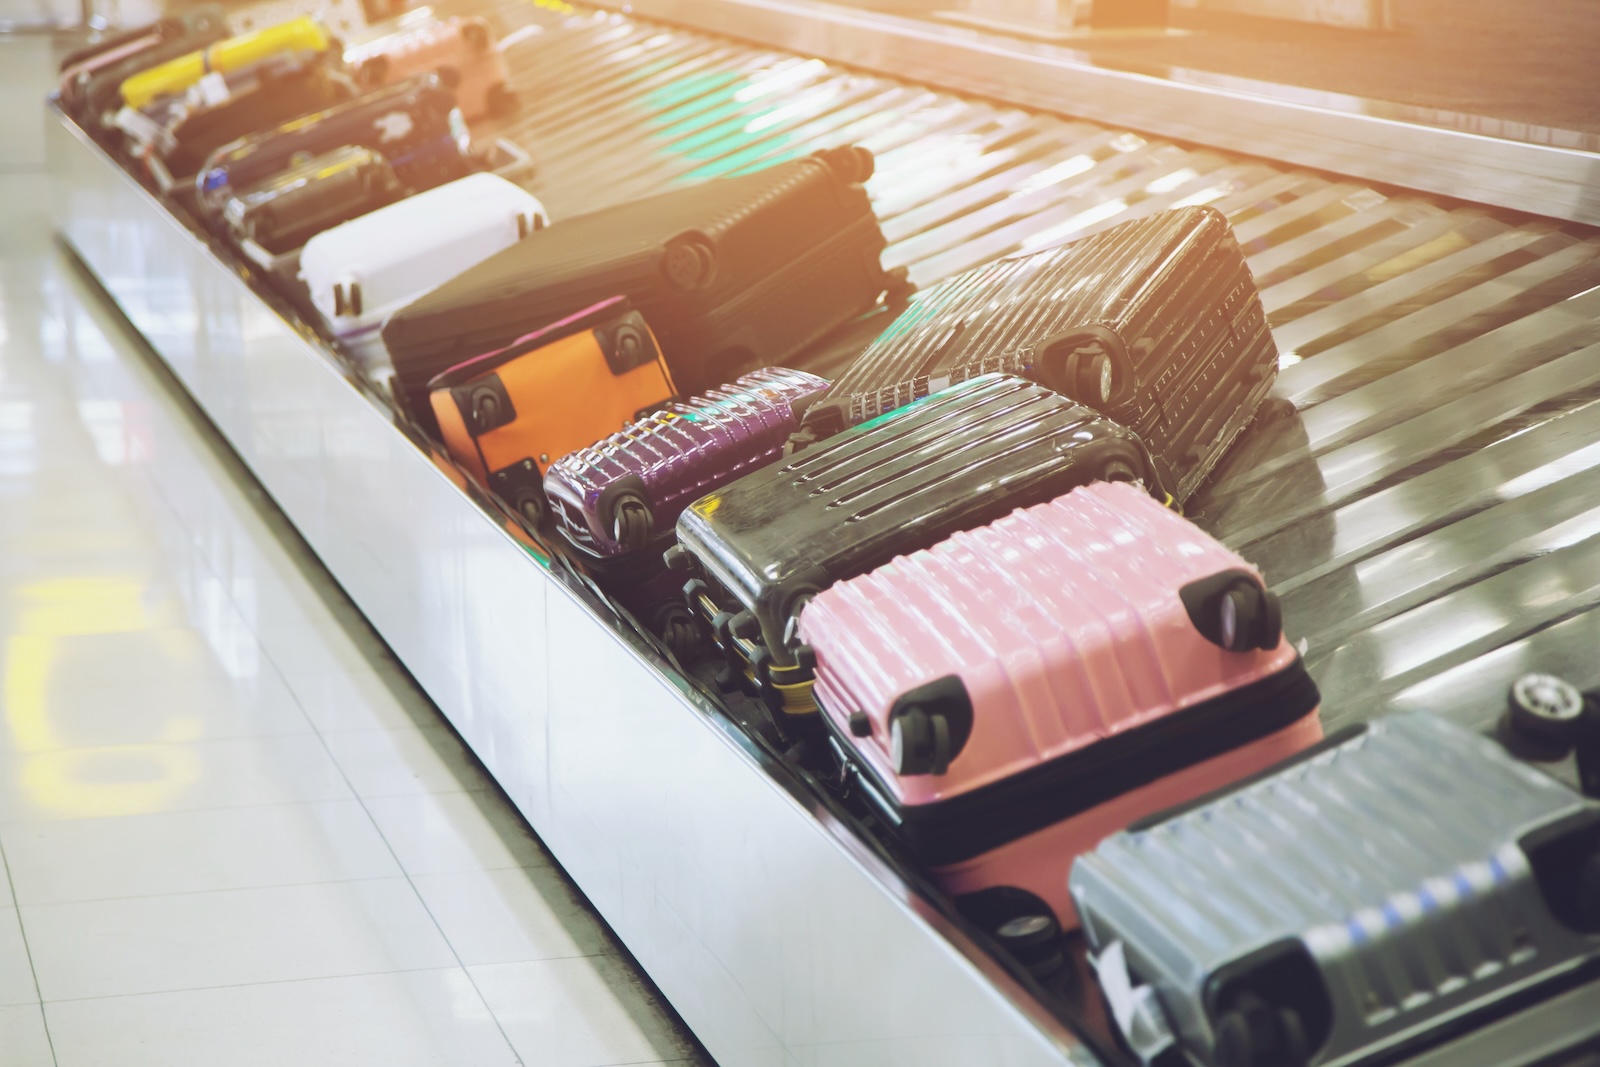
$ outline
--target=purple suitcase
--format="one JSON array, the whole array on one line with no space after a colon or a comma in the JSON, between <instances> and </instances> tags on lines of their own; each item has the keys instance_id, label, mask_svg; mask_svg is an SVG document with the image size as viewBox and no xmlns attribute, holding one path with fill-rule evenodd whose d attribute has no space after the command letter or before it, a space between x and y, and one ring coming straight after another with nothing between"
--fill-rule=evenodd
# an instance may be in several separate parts
<instances>
[{"instance_id":1,"label":"purple suitcase","mask_svg":"<svg viewBox=\"0 0 1600 1067\"><path fill-rule=\"evenodd\" d=\"M829 382L812 374L780 368L766 368L743 376L734 383L645 416L599 443L553 462L543 484L559 527L568 540L591 556L612 557L646 548L657 537L670 537L678 514L692 501L779 457L786 438L797 428L805 406L827 390Z\"/></svg>"}]
</instances>

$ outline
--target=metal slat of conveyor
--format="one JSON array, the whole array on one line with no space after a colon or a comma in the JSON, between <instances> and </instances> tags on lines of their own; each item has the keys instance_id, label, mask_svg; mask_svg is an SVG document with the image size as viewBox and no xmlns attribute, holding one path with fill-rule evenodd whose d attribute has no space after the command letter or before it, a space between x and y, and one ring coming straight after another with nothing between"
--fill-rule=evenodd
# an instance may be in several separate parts
<instances>
[{"instance_id":1,"label":"metal slat of conveyor","mask_svg":"<svg viewBox=\"0 0 1600 1067\"><path fill-rule=\"evenodd\" d=\"M542 165L533 187L560 216L680 183L743 170L853 140L878 153L878 171L869 186L892 244L883 257L925 285L999 256L1027 251L1178 204L1209 203L1227 213L1252 263L1283 357L1275 401L1191 508L1198 521L1259 562L1283 592L1288 628L1307 637L1306 657L1324 690L1330 725L1375 713L1402 694L1414 704L1435 675L1459 676L1514 645L1524 666L1546 646L1586 684L1600 683L1600 664L1565 656L1570 634L1600 630L1585 614L1600 602L1600 477L1593 443L1600 433L1600 238L1582 226L1447 203L1055 115L1008 107L616 15L579 11L508 51L524 97L540 102L510 131ZM1497 713L1505 674L1485 673L1460 708L1438 707L1480 725ZM502 18L524 18L525 8L505 7Z\"/></svg>"}]
</instances>

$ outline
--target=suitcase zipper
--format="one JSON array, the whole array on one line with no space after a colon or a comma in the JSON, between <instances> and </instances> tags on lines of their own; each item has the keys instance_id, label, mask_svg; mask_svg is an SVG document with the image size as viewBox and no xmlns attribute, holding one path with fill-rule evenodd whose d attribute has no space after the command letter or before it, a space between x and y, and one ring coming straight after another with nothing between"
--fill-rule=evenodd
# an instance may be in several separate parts
<instances>
[{"instance_id":1,"label":"suitcase zipper","mask_svg":"<svg viewBox=\"0 0 1600 1067\"><path fill-rule=\"evenodd\" d=\"M969 859L1084 812L1118 796L1221 755L1287 727L1317 708L1321 697L1298 655L1285 670L1123 734L1115 735L1001 781L952 798L921 805L900 804L872 765L859 759L853 761L863 785L887 803L892 831L920 862L939 866ZM854 744L830 713L821 716L846 747Z\"/></svg>"}]
</instances>

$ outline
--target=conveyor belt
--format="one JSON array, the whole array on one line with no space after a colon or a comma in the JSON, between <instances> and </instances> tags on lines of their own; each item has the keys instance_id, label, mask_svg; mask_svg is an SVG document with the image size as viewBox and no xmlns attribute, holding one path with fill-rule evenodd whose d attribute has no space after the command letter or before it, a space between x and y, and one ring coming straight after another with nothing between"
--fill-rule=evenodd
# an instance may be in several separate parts
<instances>
[{"instance_id":1,"label":"conveyor belt","mask_svg":"<svg viewBox=\"0 0 1600 1067\"><path fill-rule=\"evenodd\" d=\"M454 3L440 14L483 11L499 21L524 115L479 136L509 136L527 148L539 167L528 183L558 219L677 183L731 173L852 140L874 149L880 165L870 187L892 245L884 257L924 285L993 258L1053 243L1178 203L1210 203L1229 215L1250 258L1284 357L1275 399L1189 510L1198 521L1260 564L1284 598L1287 630L1303 638L1330 727L1396 706L1424 706L1480 727L1497 719L1509 678L1528 667L1559 670L1584 686L1600 684L1600 666L1591 655L1600 627L1600 417L1600 244L1592 229L1437 200L1054 115L983 101L626 16L508 3ZM828 374L883 326L881 314L817 347L800 364ZM1092 999L1080 987L1048 1002L1115 1061ZM568 847L580 877L589 857Z\"/></svg>"},{"instance_id":2,"label":"conveyor belt","mask_svg":"<svg viewBox=\"0 0 1600 1067\"><path fill-rule=\"evenodd\" d=\"M516 4L497 11L508 32L536 18L541 30L512 43L506 54L528 111L505 132L532 152L540 168L531 185L558 218L678 183L736 172L850 140L870 146L880 160L870 188L891 244L884 261L905 267L924 285L999 256L1026 251L1176 204L1211 203L1229 216L1251 260L1283 357L1273 410L1262 417L1190 510L1200 523L1261 565L1284 598L1287 630L1303 637L1331 726L1398 704L1424 704L1480 727L1498 717L1507 678L1531 665L1559 669L1583 684L1600 684L1600 666L1591 655L1600 627L1600 444L1600 235L1584 227L1435 200L1049 114L1007 107L613 14L578 11L564 17Z\"/></svg>"}]
</instances>

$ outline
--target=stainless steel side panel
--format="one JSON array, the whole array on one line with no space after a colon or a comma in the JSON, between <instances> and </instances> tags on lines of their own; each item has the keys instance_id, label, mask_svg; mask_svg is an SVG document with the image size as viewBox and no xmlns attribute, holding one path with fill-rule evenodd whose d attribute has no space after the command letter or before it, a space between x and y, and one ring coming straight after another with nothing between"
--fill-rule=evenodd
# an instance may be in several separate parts
<instances>
[{"instance_id":1,"label":"stainless steel side panel","mask_svg":"<svg viewBox=\"0 0 1600 1067\"><path fill-rule=\"evenodd\" d=\"M312 340L269 308L231 268L132 181L70 122L57 114L49 132L59 228L484 763L718 1061L725 1065L848 1067L1095 1063L1064 1029L1043 1017L967 943L921 911L908 890L845 831L809 808L724 721L711 716L665 666L651 659L501 530L418 451Z\"/></svg>"}]
</instances>

